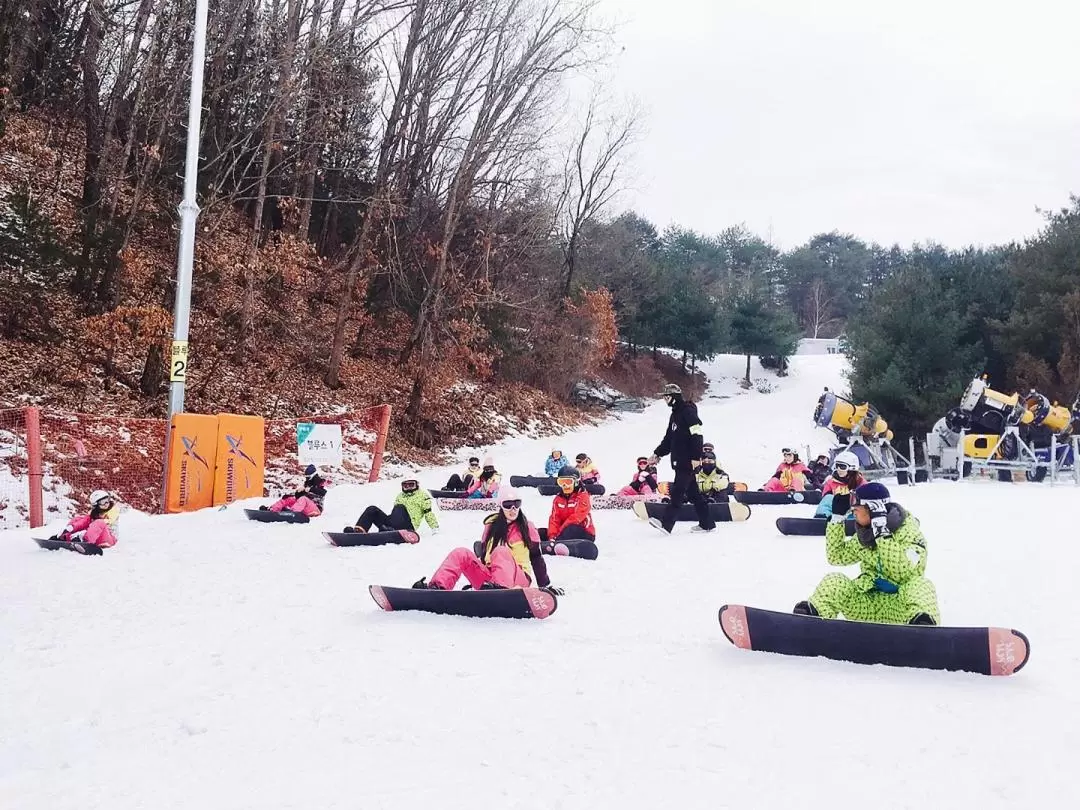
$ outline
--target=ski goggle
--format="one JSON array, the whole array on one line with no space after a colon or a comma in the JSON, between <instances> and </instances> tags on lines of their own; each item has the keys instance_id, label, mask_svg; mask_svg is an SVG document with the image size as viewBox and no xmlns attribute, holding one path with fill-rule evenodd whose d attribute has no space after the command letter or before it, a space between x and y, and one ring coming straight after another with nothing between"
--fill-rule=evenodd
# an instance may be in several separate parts
<instances>
[{"instance_id":1,"label":"ski goggle","mask_svg":"<svg viewBox=\"0 0 1080 810\"><path fill-rule=\"evenodd\" d=\"M469 464L475 466L479 466L479 459L477 458L470 458L468 461Z\"/></svg>"},{"instance_id":2,"label":"ski goggle","mask_svg":"<svg viewBox=\"0 0 1080 810\"><path fill-rule=\"evenodd\" d=\"M637 465L640 467L647 467L648 463L647 459L641 459L637 461Z\"/></svg>"},{"instance_id":3,"label":"ski goggle","mask_svg":"<svg viewBox=\"0 0 1080 810\"><path fill-rule=\"evenodd\" d=\"M842 462L838 462L834 464L834 469L836 472L840 472L844 473L848 472L851 468L847 463Z\"/></svg>"},{"instance_id":4,"label":"ski goggle","mask_svg":"<svg viewBox=\"0 0 1080 810\"><path fill-rule=\"evenodd\" d=\"M522 502L519 498L514 500L506 500L501 502L502 509L510 511L511 510L520 509Z\"/></svg>"},{"instance_id":5,"label":"ski goggle","mask_svg":"<svg viewBox=\"0 0 1080 810\"><path fill-rule=\"evenodd\" d=\"M576 485L577 481L575 478L566 476L558 477L556 480L557 485L562 488L571 488Z\"/></svg>"},{"instance_id":6,"label":"ski goggle","mask_svg":"<svg viewBox=\"0 0 1080 810\"><path fill-rule=\"evenodd\" d=\"M585 455L579 455L576 457L576 461L580 463L588 461L588 457Z\"/></svg>"},{"instance_id":7,"label":"ski goggle","mask_svg":"<svg viewBox=\"0 0 1080 810\"><path fill-rule=\"evenodd\" d=\"M412 492L417 490L419 486L418 482L414 480L407 480L402 482L401 486L402 492Z\"/></svg>"}]
</instances>

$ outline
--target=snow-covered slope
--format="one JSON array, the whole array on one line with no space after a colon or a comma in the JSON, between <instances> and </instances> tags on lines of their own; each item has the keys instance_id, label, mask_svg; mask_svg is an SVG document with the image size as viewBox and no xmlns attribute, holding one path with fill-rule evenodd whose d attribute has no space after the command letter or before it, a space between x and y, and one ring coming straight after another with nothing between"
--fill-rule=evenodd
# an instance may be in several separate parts
<instances>
[{"instance_id":1,"label":"snow-covered slope","mask_svg":"<svg viewBox=\"0 0 1080 810\"><path fill-rule=\"evenodd\" d=\"M1080 492L1041 485L939 482L893 492L920 517L930 542L929 574L936 583L946 624L1010 625L1028 633L1034 650L1026 670L1011 678L872 667L739 651L724 640L717 622L717 607L732 601L787 611L827 572L821 539L777 536L773 517L807 514L808 507L757 507L748 523L722 525L712 536L661 536L625 512L598 512L599 560L548 558L553 580L568 590L555 615L542 623L380 613L365 591L370 583L406 585L431 572L449 549L476 539L481 512L441 513L442 531L410 547L334 549L318 533L352 521L369 501L389 506L396 482L332 490L326 516L306 527L248 524L238 508L171 517L124 516L121 543L98 559L39 551L24 532L0 533L0 807L27 810L164 808L341 809L670 807L675 808L1000 808L1068 806L1076 792L1070 766L1080 752L1075 579ZM728 472L756 486L771 472L785 443L826 448L830 434L812 427L810 416L821 386L842 386L842 359L800 355L772 393L740 392L741 358L721 358L706 369L715 383L700 412ZM590 452L611 486L630 476L635 456L649 453L663 433L666 409L658 405L559 440L566 453ZM491 451L502 470L523 473L539 470L549 445L519 438ZM532 520L546 522L545 501L531 492L525 506ZM449 470L425 471L424 484L440 486Z\"/></svg>"}]
</instances>

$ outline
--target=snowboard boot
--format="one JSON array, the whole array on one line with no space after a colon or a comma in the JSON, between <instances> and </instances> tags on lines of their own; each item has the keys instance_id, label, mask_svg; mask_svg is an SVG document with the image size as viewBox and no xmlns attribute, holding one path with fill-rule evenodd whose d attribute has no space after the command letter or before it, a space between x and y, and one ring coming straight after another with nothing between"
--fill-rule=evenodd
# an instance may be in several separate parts
<instances>
[{"instance_id":1,"label":"snowboard boot","mask_svg":"<svg viewBox=\"0 0 1080 810\"><path fill-rule=\"evenodd\" d=\"M411 587L415 589L444 590L440 586L426 581L426 577L422 577L421 579L414 583Z\"/></svg>"},{"instance_id":2,"label":"snowboard boot","mask_svg":"<svg viewBox=\"0 0 1080 810\"><path fill-rule=\"evenodd\" d=\"M343 533L365 533L365 529L360 526L348 526L343 529Z\"/></svg>"},{"instance_id":3,"label":"snowboard boot","mask_svg":"<svg viewBox=\"0 0 1080 810\"><path fill-rule=\"evenodd\" d=\"M908 622L909 625L936 626L936 623L933 618L926 613L919 613Z\"/></svg>"},{"instance_id":4,"label":"snowboard boot","mask_svg":"<svg viewBox=\"0 0 1080 810\"><path fill-rule=\"evenodd\" d=\"M691 529L691 533L707 533L712 532L716 530L715 526L711 528L704 528L700 524L694 525Z\"/></svg>"},{"instance_id":5,"label":"snowboard boot","mask_svg":"<svg viewBox=\"0 0 1080 810\"><path fill-rule=\"evenodd\" d=\"M808 601L803 600L797 603L793 609L792 614L812 616L819 616L817 609Z\"/></svg>"},{"instance_id":6,"label":"snowboard boot","mask_svg":"<svg viewBox=\"0 0 1080 810\"><path fill-rule=\"evenodd\" d=\"M564 544L554 541L545 541L540 544L542 554L554 556L569 556L569 548Z\"/></svg>"},{"instance_id":7,"label":"snowboard boot","mask_svg":"<svg viewBox=\"0 0 1080 810\"><path fill-rule=\"evenodd\" d=\"M269 511L269 506L267 505L262 505L258 507L259 511Z\"/></svg>"},{"instance_id":8,"label":"snowboard boot","mask_svg":"<svg viewBox=\"0 0 1080 810\"><path fill-rule=\"evenodd\" d=\"M502 586L500 586L491 581L487 581L481 586L479 590L497 590L507 589Z\"/></svg>"},{"instance_id":9,"label":"snowboard boot","mask_svg":"<svg viewBox=\"0 0 1080 810\"><path fill-rule=\"evenodd\" d=\"M652 517L648 519L648 524L655 529L664 533L670 535L671 532L664 527L660 518Z\"/></svg>"}]
</instances>

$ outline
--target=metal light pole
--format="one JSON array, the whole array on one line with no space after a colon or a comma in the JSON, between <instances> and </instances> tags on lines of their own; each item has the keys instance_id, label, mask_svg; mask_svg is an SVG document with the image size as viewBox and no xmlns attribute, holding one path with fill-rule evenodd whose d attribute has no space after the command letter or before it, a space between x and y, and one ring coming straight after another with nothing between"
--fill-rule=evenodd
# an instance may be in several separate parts
<instances>
[{"instance_id":1,"label":"metal light pole","mask_svg":"<svg viewBox=\"0 0 1080 810\"><path fill-rule=\"evenodd\" d=\"M191 287L196 221L200 209L196 202L204 68L208 11L208 0L196 0L194 26L183 198L178 208L181 219L180 237L178 250L173 337L169 359L170 377L170 388L165 450L166 481L173 415L184 411L185 384L188 364L188 341Z\"/></svg>"}]
</instances>

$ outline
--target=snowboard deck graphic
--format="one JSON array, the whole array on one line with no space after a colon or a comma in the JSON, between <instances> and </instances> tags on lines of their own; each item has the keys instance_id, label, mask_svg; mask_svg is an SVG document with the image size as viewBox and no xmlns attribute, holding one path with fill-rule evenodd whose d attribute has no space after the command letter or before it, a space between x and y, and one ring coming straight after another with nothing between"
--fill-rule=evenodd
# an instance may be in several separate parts
<instances>
[{"instance_id":1,"label":"snowboard deck graphic","mask_svg":"<svg viewBox=\"0 0 1080 810\"><path fill-rule=\"evenodd\" d=\"M245 514L249 520L266 523L307 523L311 520L305 515L287 510L283 510L279 512L275 512L268 510L248 509L244 509Z\"/></svg>"},{"instance_id":2,"label":"snowboard deck graphic","mask_svg":"<svg viewBox=\"0 0 1080 810\"><path fill-rule=\"evenodd\" d=\"M541 496L552 497L558 494L561 490L559 486L555 483L555 479L547 479L546 483L533 485ZM585 483L584 488L590 495L599 496L605 495L606 491L605 487L599 484Z\"/></svg>"},{"instance_id":3,"label":"snowboard deck graphic","mask_svg":"<svg viewBox=\"0 0 1080 810\"><path fill-rule=\"evenodd\" d=\"M727 503L709 503L709 510L714 522L737 522L747 520L751 514L750 506L736 502ZM636 516L643 520L655 517L662 519L669 504L655 502L638 502L633 504L632 509ZM683 504L677 507L676 522L698 522L697 514L692 504Z\"/></svg>"},{"instance_id":4,"label":"snowboard deck graphic","mask_svg":"<svg viewBox=\"0 0 1080 810\"><path fill-rule=\"evenodd\" d=\"M41 538L35 537L34 540L37 545L43 549L50 550L69 550L83 555L92 556L98 556L103 555L103 548L94 544L78 541L72 541L54 540L50 538Z\"/></svg>"},{"instance_id":5,"label":"snowboard deck graphic","mask_svg":"<svg viewBox=\"0 0 1080 810\"><path fill-rule=\"evenodd\" d=\"M439 508L448 511L480 511L497 512L500 508L500 501L495 499L455 499L441 498L437 500Z\"/></svg>"},{"instance_id":6,"label":"snowboard deck graphic","mask_svg":"<svg viewBox=\"0 0 1080 810\"><path fill-rule=\"evenodd\" d=\"M378 546L390 544L414 544L419 542L419 535L415 532L403 530L392 530L388 531L368 532L343 532L337 533L323 532L323 537L332 545L342 547L369 546Z\"/></svg>"},{"instance_id":7,"label":"snowboard deck graphic","mask_svg":"<svg viewBox=\"0 0 1080 810\"><path fill-rule=\"evenodd\" d=\"M741 649L770 652L793 656L820 657L861 664L881 664L889 666L972 672L987 675L1012 675L1024 667L1030 655L1030 643L1023 633L1012 629L993 627L960 627L882 624L831 619L785 613L738 605L725 605L718 611L721 628L728 640Z\"/></svg>"},{"instance_id":8,"label":"snowboard deck graphic","mask_svg":"<svg viewBox=\"0 0 1080 810\"><path fill-rule=\"evenodd\" d=\"M552 594L537 588L454 591L402 588L372 585L369 589L369 593L380 608L386 611L414 610L446 615L454 615L480 618L545 619L557 610L557 598Z\"/></svg>"},{"instance_id":9,"label":"snowboard deck graphic","mask_svg":"<svg viewBox=\"0 0 1080 810\"><path fill-rule=\"evenodd\" d=\"M753 505L777 505L801 503L816 505L820 503L822 496L820 491L812 490L801 492L774 492L752 491L736 491L733 497L741 503Z\"/></svg>"},{"instance_id":10,"label":"snowboard deck graphic","mask_svg":"<svg viewBox=\"0 0 1080 810\"><path fill-rule=\"evenodd\" d=\"M614 495L595 496L591 500L591 507L595 510L631 509L636 502L660 502L662 497L660 494L627 496L614 494Z\"/></svg>"},{"instance_id":11,"label":"snowboard deck graphic","mask_svg":"<svg viewBox=\"0 0 1080 810\"><path fill-rule=\"evenodd\" d=\"M827 518L791 518L784 517L775 519L777 530L783 535L817 536L824 537L826 533L826 527L829 522ZM855 533L855 520L845 520L845 532L848 537Z\"/></svg>"}]
</instances>

